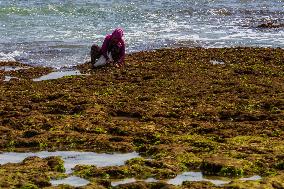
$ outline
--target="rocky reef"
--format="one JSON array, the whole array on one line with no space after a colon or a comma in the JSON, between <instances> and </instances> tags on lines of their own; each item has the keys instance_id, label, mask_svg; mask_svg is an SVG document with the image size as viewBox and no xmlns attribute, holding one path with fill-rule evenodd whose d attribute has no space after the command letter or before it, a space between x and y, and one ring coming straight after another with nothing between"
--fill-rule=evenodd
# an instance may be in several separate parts
<instances>
[{"instance_id":1,"label":"rocky reef","mask_svg":"<svg viewBox=\"0 0 284 189\"><path fill-rule=\"evenodd\" d=\"M73 173L90 181L90 184L81 188L232 188L284 188L284 162L284 50L279 48L245 48L191 48L159 49L147 52L139 52L127 55L125 69L106 67L94 70L89 63L80 65L76 68L87 75L69 76L53 80L33 81L32 79L51 72L50 68L33 67L29 69L9 71L9 75L18 78L4 82L6 71L0 69L0 150L4 152L9 151L74 150L102 152L139 152L141 158L129 160L125 165L101 168L93 166L77 165ZM49 184L49 177L63 173L51 166L50 159L33 158L35 165L28 165L30 158L19 164L5 164L0 166L0 187L11 187L34 188L38 187L57 188ZM233 181L228 184L216 186L208 182L185 182L179 186L169 185L165 181L185 171L198 170L205 175L230 177ZM113 179L133 178L139 179L154 178L162 181L155 183L138 182L114 186L109 185ZM242 181L237 178L259 174L263 179L255 181ZM1 63L1 66L19 66L21 63ZM72 188L72 186L57 186L63 188Z\"/></svg>"}]
</instances>

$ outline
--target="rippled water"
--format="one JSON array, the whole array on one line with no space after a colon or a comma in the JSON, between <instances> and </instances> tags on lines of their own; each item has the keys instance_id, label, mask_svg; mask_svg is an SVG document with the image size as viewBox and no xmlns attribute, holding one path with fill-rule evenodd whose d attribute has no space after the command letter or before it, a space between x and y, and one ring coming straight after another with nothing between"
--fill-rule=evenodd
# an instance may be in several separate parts
<instances>
[{"instance_id":1,"label":"rippled water","mask_svg":"<svg viewBox=\"0 0 284 189\"><path fill-rule=\"evenodd\" d=\"M89 50L92 43L101 44L106 33L110 33L113 29L119 26L125 29L125 39L127 43L127 52L137 51L170 46L194 46L213 47L236 46L257 46L284 47L284 35L283 28L273 29L259 29L255 27L261 23L270 22L284 23L284 0L275 0L271 1L257 0L171 0L145 0L141 1L135 0L120 1L116 0L76 0L72 1L62 0L31 0L27 1L13 0L0 0L0 60L18 60L32 64L56 67L70 66L82 63L88 58Z\"/></svg>"}]
</instances>

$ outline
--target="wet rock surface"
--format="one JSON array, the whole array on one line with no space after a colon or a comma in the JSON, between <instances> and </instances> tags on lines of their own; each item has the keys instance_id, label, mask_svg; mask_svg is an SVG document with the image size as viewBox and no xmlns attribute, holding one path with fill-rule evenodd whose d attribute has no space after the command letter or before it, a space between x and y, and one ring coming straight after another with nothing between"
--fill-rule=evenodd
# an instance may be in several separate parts
<instances>
[{"instance_id":1,"label":"wet rock surface","mask_svg":"<svg viewBox=\"0 0 284 189\"><path fill-rule=\"evenodd\" d=\"M0 67L4 67L7 66L11 69L1 69L0 72L0 78L5 77L3 76L8 76L12 78L17 78L17 80L15 82L20 79L26 79L24 80L35 78L46 74L51 72L52 70L51 68L37 67L33 67L29 65L18 62L0 62ZM3 80L1 78L0 82L0 84Z\"/></svg>"},{"instance_id":2,"label":"wet rock surface","mask_svg":"<svg viewBox=\"0 0 284 189\"><path fill-rule=\"evenodd\" d=\"M261 28L266 29L264 28L268 29L279 28L283 28L284 27L284 23L278 23L270 22L266 22L268 23L263 23L258 25L257 28Z\"/></svg>"},{"instance_id":3,"label":"wet rock surface","mask_svg":"<svg viewBox=\"0 0 284 189\"><path fill-rule=\"evenodd\" d=\"M125 69L117 69L110 67L92 70L89 64L78 65L78 69L83 73L90 73L90 75L73 76L52 80L33 82L32 79L50 72L49 68L38 68L13 71L14 76L22 79L6 82L0 81L0 151L52 150L81 150L101 152L126 152L137 151L145 158L131 161L124 166L103 168L80 166L76 167L77 175L92 181L84 188L107 188L111 178L141 177L146 178L153 177L167 179L187 170L200 170L211 175L239 176L246 175L260 175L265 178L261 181L235 181L224 186L213 186L217 188L247 188L266 187L274 188L283 186L283 182L284 126L284 50L279 48L275 49L265 48L227 48L217 49L189 48L180 48L176 49L161 49L149 52L140 52L127 55ZM54 161L36 160L42 163L41 169L48 173L41 174L42 170L27 168L24 164L0 165L1 180L7 178L7 171L21 187L28 183L40 187L51 187L44 184L49 171L59 173ZM179 186L162 186L166 188L212 188L210 183L190 183ZM115 188L156 188L150 183L134 183ZM26 180L19 176L12 169L25 170ZM36 172L40 177L37 182L30 182ZM7 187L13 186L10 180L4 180ZM215 60L222 62L222 64L211 64ZM147 160L149 156L153 161ZM6 66L5 62L0 66Z\"/></svg>"},{"instance_id":4,"label":"wet rock surface","mask_svg":"<svg viewBox=\"0 0 284 189\"><path fill-rule=\"evenodd\" d=\"M60 167L63 161L57 157L51 157L43 159L38 157L28 157L21 163L11 163L3 165L0 165L0 187L3 188L42 188L51 186L50 182L50 177L56 177L65 176L59 171L54 169L54 167Z\"/></svg>"}]
</instances>

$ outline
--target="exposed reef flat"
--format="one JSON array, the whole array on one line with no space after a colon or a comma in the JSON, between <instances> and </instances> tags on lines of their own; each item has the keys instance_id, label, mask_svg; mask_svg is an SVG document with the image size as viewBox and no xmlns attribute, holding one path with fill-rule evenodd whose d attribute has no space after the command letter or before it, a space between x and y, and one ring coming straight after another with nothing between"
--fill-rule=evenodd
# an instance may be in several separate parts
<instances>
[{"instance_id":1,"label":"exposed reef flat","mask_svg":"<svg viewBox=\"0 0 284 189\"><path fill-rule=\"evenodd\" d=\"M162 181L155 183L138 182L115 186L114 188L256 188L284 188L284 54L284 50L279 48L216 48L212 49L196 48L179 48L175 49L163 49L147 52L140 52L127 55L125 69L110 67L92 70L90 64L84 64L77 67L84 75L63 77L55 80L33 81L33 79L51 72L49 68L34 67L30 69L10 70L9 75L17 78L5 82L6 70L0 70L0 151L78 150L101 152L139 152L142 157L130 160L125 165L101 168L83 165L75 167L74 174L91 181L85 188L108 188L112 179L136 178L141 179L154 178ZM58 171L50 167L47 159L36 159L42 166L36 169L25 169L29 161L11 165L0 165L0 180L5 178L9 172L11 180L5 180L4 185L0 182L0 187L24 187L28 184L34 187L57 187L48 185L50 175L59 175ZM201 171L204 175L230 177L235 181L218 187L208 182L185 182L179 186L170 185L163 181L176 177L180 173L193 170ZM255 181L241 181L239 177L247 177L259 174L263 179ZM0 66L19 66L20 63L1 63ZM34 173L38 173L38 179L29 179Z\"/></svg>"}]
</instances>

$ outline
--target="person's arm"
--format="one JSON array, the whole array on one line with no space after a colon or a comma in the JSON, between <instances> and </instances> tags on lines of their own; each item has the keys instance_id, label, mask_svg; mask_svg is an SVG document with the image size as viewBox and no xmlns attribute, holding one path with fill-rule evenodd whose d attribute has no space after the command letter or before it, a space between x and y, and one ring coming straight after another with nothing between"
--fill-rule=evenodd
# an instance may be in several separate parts
<instances>
[{"instance_id":1,"label":"person's arm","mask_svg":"<svg viewBox=\"0 0 284 189\"><path fill-rule=\"evenodd\" d=\"M120 66L124 65L125 61L125 45L124 41L121 42L122 44L120 51L120 60L119 58L118 63Z\"/></svg>"},{"instance_id":2,"label":"person's arm","mask_svg":"<svg viewBox=\"0 0 284 189\"><path fill-rule=\"evenodd\" d=\"M107 54L108 50L108 46L111 36L109 35L107 35L104 40L101 50L102 54L106 59L108 62L109 58Z\"/></svg>"}]
</instances>

